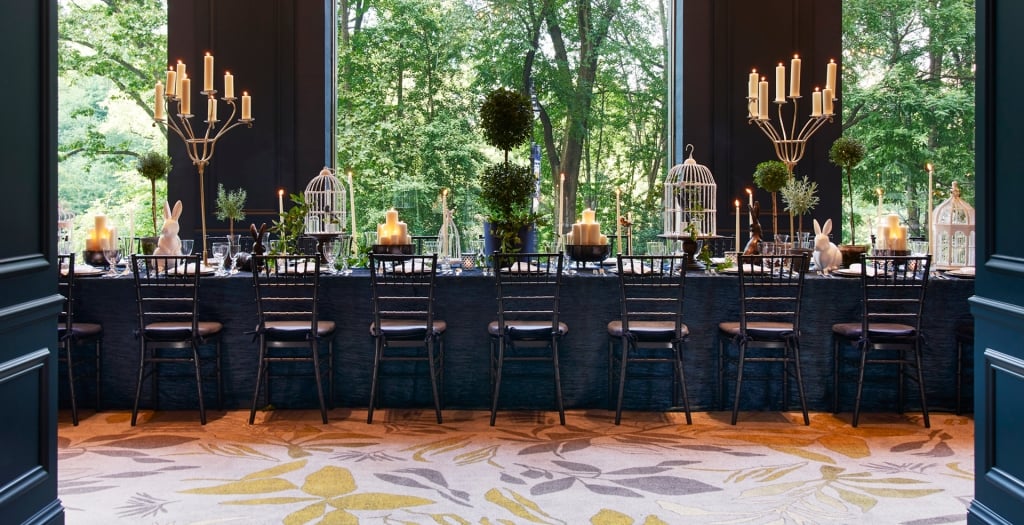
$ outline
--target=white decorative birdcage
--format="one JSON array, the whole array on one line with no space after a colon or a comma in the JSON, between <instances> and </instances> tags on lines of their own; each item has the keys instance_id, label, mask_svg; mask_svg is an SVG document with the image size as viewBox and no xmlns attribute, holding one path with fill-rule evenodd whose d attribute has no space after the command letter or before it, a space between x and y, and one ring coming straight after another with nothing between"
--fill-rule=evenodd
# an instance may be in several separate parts
<instances>
[{"instance_id":1,"label":"white decorative birdcage","mask_svg":"<svg viewBox=\"0 0 1024 525\"><path fill-rule=\"evenodd\" d=\"M438 234L438 258L441 264L447 266L452 261L459 261L462 256L459 233L454 221L454 210L447 209L447 197L448 191L446 188L442 193L441 203L443 216L443 221L442 226Z\"/></svg>"},{"instance_id":2,"label":"white decorative birdcage","mask_svg":"<svg viewBox=\"0 0 1024 525\"><path fill-rule=\"evenodd\" d=\"M347 214L347 193L345 185L333 174L329 168L325 167L321 171L318 176L312 179L307 185L304 192L304 196L308 211L306 216L305 233L314 236L319 235L342 234L345 229Z\"/></svg>"},{"instance_id":3,"label":"white decorative birdcage","mask_svg":"<svg viewBox=\"0 0 1024 525\"><path fill-rule=\"evenodd\" d=\"M74 227L73 222L74 222L75 214L63 205L59 204L58 209L57 227L58 249L61 253L70 253L72 246L72 236Z\"/></svg>"},{"instance_id":4,"label":"white decorative birdcage","mask_svg":"<svg viewBox=\"0 0 1024 525\"><path fill-rule=\"evenodd\" d=\"M693 158L693 146L688 144L689 157L681 164L677 164L671 168L664 184L664 200L663 205L664 233L667 238L675 239L692 237L688 226L693 223L698 237L716 236L716 198L717 186L711 171L705 166L697 163Z\"/></svg>"},{"instance_id":5,"label":"white decorative birdcage","mask_svg":"<svg viewBox=\"0 0 1024 525\"><path fill-rule=\"evenodd\" d=\"M932 232L930 237L933 257L933 265L938 268L957 268L975 265L975 209L961 198L961 192L958 183L954 181L951 190L951 196L935 208L930 219Z\"/></svg>"}]
</instances>

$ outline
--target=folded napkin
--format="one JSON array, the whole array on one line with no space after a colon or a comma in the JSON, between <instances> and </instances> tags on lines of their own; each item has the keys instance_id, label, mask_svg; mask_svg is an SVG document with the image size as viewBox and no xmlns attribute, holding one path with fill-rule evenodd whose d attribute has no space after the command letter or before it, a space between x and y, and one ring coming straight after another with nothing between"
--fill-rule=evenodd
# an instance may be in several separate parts
<instances>
[{"instance_id":1,"label":"folded napkin","mask_svg":"<svg viewBox=\"0 0 1024 525\"><path fill-rule=\"evenodd\" d=\"M518 262L513 264L509 267L506 268L509 273L542 273L543 271L540 267L535 264L531 263L522 262Z\"/></svg>"},{"instance_id":2,"label":"folded napkin","mask_svg":"<svg viewBox=\"0 0 1024 525\"><path fill-rule=\"evenodd\" d=\"M395 273L420 273L427 272L431 269L429 265L424 265L422 261L418 260L412 260L404 262L400 265L396 265L394 268Z\"/></svg>"},{"instance_id":3,"label":"folded napkin","mask_svg":"<svg viewBox=\"0 0 1024 525\"><path fill-rule=\"evenodd\" d=\"M644 275L652 273L652 268L638 260L624 260L622 266L622 273L628 275Z\"/></svg>"},{"instance_id":4,"label":"folded napkin","mask_svg":"<svg viewBox=\"0 0 1024 525\"><path fill-rule=\"evenodd\" d=\"M859 263L852 263L849 267L847 272L843 272L845 273L861 275L862 271L862 265ZM869 277L875 276L875 269L872 267L867 267L865 274Z\"/></svg>"},{"instance_id":5,"label":"folded napkin","mask_svg":"<svg viewBox=\"0 0 1024 525\"><path fill-rule=\"evenodd\" d=\"M953 272L962 275L971 275L971 276L975 275L975 267L971 266L966 266L958 269Z\"/></svg>"}]
</instances>

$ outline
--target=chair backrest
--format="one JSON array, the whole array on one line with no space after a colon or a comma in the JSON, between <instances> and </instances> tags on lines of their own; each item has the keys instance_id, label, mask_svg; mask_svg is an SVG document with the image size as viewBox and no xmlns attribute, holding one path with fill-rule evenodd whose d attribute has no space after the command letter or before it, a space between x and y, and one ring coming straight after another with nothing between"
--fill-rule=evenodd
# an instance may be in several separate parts
<instances>
[{"instance_id":1,"label":"chair backrest","mask_svg":"<svg viewBox=\"0 0 1024 525\"><path fill-rule=\"evenodd\" d=\"M912 326L919 333L931 263L931 255L915 256L861 256L862 314L863 333L868 334L868 325L872 323L897 323Z\"/></svg>"},{"instance_id":2,"label":"chair backrest","mask_svg":"<svg viewBox=\"0 0 1024 525\"><path fill-rule=\"evenodd\" d=\"M144 333L147 325L156 322L191 323L191 330L178 333L164 331L163 336L169 338L180 336L181 340L198 336L198 299L199 277L202 269L201 257L198 253L190 256L178 255L147 255L133 254L131 261L135 287L140 333Z\"/></svg>"},{"instance_id":3,"label":"chair backrest","mask_svg":"<svg viewBox=\"0 0 1024 525\"><path fill-rule=\"evenodd\" d=\"M783 323L793 324L793 333L799 334L803 285L809 262L808 253L785 255L740 255L738 259L740 288L740 334L749 337L748 324L752 322Z\"/></svg>"},{"instance_id":4,"label":"chair backrest","mask_svg":"<svg viewBox=\"0 0 1024 525\"><path fill-rule=\"evenodd\" d=\"M66 332L64 334L70 334L73 322L74 314L75 253L58 254L58 289L63 298L62 308L58 318L58 327Z\"/></svg>"},{"instance_id":5,"label":"chair backrest","mask_svg":"<svg viewBox=\"0 0 1024 525\"><path fill-rule=\"evenodd\" d=\"M551 334L557 334L559 330L559 311L560 289L563 266L563 253L505 253L495 252L494 263L498 301L498 321L503 333L507 331L508 321L549 321L551 325Z\"/></svg>"},{"instance_id":6,"label":"chair backrest","mask_svg":"<svg viewBox=\"0 0 1024 525\"><path fill-rule=\"evenodd\" d=\"M434 286L437 269L437 255L404 255L370 254L370 265L374 326L381 326L383 321L392 320L400 320L415 328L409 336L431 332L434 319Z\"/></svg>"},{"instance_id":7,"label":"chair backrest","mask_svg":"<svg viewBox=\"0 0 1024 525\"><path fill-rule=\"evenodd\" d=\"M620 289L621 320L624 333L630 333L629 323L637 321L671 322L675 324L674 334L680 334L683 323L683 308L686 266L685 256L667 255L663 256L641 255L620 255L616 258Z\"/></svg>"},{"instance_id":8,"label":"chair backrest","mask_svg":"<svg viewBox=\"0 0 1024 525\"><path fill-rule=\"evenodd\" d=\"M310 323L310 334L316 334L318 327L319 284L321 267L319 257L315 255L254 255L253 277L259 326L258 330L262 331L268 322L301 321Z\"/></svg>"}]
</instances>

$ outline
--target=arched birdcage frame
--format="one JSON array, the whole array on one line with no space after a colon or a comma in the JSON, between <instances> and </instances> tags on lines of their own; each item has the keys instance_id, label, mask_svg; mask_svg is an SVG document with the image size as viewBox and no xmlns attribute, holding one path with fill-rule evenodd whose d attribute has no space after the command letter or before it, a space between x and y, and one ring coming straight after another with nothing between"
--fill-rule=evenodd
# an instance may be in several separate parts
<instances>
[{"instance_id":1,"label":"arched birdcage frame","mask_svg":"<svg viewBox=\"0 0 1024 525\"><path fill-rule=\"evenodd\" d=\"M443 222L438 234L438 258L442 264L447 266L452 261L456 261L460 260L462 254L459 233L454 220L454 211L447 208L447 197L448 191L446 188L442 193L441 203L443 216Z\"/></svg>"},{"instance_id":2,"label":"arched birdcage frame","mask_svg":"<svg viewBox=\"0 0 1024 525\"><path fill-rule=\"evenodd\" d=\"M693 158L693 145L686 145L690 156L681 164L677 164L671 168L664 184L663 216L664 222L664 237L672 239L688 238L692 236L688 229L690 223L695 223L696 237L709 237L717 235L716 218L716 200L717 186L711 171L705 166L697 163Z\"/></svg>"},{"instance_id":3,"label":"arched birdcage frame","mask_svg":"<svg viewBox=\"0 0 1024 525\"><path fill-rule=\"evenodd\" d=\"M308 211L306 216L305 233L312 236L329 235L341 235L345 230L347 215L347 191L344 183L334 176L330 169L326 167L306 185L304 196Z\"/></svg>"},{"instance_id":4,"label":"arched birdcage frame","mask_svg":"<svg viewBox=\"0 0 1024 525\"><path fill-rule=\"evenodd\" d=\"M951 191L951 196L934 209L932 215L932 242L933 266L940 268L957 268L975 265L975 209L961 198L961 192L958 183L953 181Z\"/></svg>"},{"instance_id":5,"label":"arched birdcage frame","mask_svg":"<svg viewBox=\"0 0 1024 525\"><path fill-rule=\"evenodd\" d=\"M73 249L73 234L75 214L65 206L59 203L57 213L57 227L58 249L61 253L70 253Z\"/></svg>"}]
</instances>

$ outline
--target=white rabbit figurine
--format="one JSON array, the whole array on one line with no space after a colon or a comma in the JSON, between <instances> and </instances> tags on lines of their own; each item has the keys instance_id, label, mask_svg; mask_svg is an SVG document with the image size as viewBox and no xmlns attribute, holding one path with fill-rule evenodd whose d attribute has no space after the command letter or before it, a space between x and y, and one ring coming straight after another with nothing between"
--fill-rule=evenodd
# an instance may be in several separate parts
<instances>
[{"instance_id":1,"label":"white rabbit figurine","mask_svg":"<svg viewBox=\"0 0 1024 525\"><path fill-rule=\"evenodd\" d=\"M832 223L831 219L826 220L823 229L815 218L813 224L815 232L813 259L818 272L824 275L828 275L831 271L839 268L842 262L842 254L836 244L830 241L828 236L832 229Z\"/></svg>"},{"instance_id":2,"label":"white rabbit figurine","mask_svg":"<svg viewBox=\"0 0 1024 525\"><path fill-rule=\"evenodd\" d=\"M182 255L181 242L179 235L179 225L178 220L182 212L182 203L179 199L175 204L172 211L169 203L165 202L164 207L164 222L160 234L157 245L153 253L155 255Z\"/></svg>"}]
</instances>

